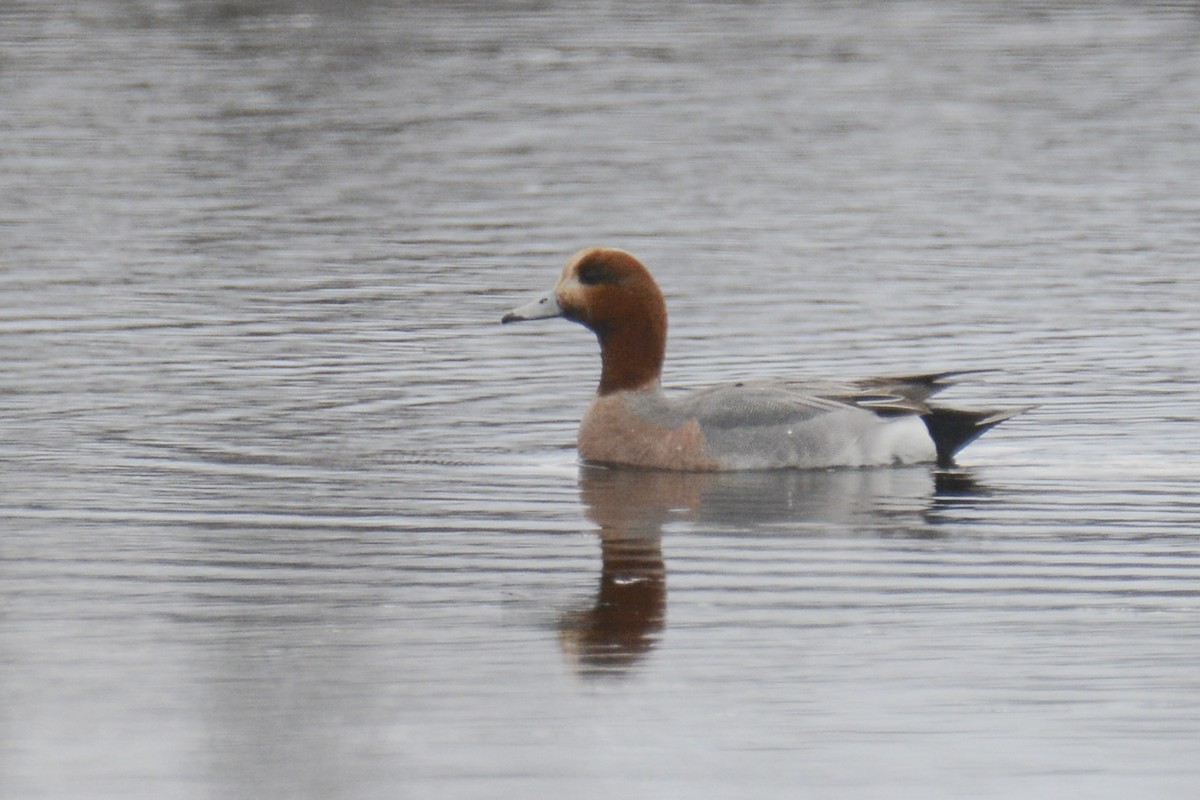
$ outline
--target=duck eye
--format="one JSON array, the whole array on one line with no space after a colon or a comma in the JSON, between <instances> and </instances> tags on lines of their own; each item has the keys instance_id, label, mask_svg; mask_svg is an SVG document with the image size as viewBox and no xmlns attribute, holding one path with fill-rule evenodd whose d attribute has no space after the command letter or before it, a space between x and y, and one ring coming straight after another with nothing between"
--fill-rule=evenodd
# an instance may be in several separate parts
<instances>
[{"instance_id":1,"label":"duck eye","mask_svg":"<svg viewBox=\"0 0 1200 800\"><path fill-rule=\"evenodd\" d=\"M578 273L579 282L585 285L593 285L612 282L614 277L607 265L601 262L591 262L580 265Z\"/></svg>"}]
</instances>

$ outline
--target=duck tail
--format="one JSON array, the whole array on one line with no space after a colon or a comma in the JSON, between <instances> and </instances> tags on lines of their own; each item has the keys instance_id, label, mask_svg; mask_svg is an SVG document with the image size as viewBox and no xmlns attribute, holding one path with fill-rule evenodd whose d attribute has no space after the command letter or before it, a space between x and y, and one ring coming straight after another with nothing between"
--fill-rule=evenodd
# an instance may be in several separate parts
<instances>
[{"instance_id":1,"label":"duck tail","mask_svg":"<svg viewBox=\"0 0 1200 800\"><path fill-rule=\"evenodd\" d=\"M929 413L921 416L935 445L937 454L937 465L943 468L954 467L954 456L960 451L988 430L1005 421L1032 408L1032 406L1009 410L977 410L930 407Z\"/></svg>"}]
</instances>

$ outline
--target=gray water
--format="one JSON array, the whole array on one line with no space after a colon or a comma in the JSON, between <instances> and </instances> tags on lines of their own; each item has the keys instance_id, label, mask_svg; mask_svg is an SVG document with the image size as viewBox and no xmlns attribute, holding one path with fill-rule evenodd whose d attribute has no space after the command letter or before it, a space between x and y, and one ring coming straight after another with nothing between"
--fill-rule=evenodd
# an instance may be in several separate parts
<instances>
[{"instance_id":1,"label":"gray water","mask_svg":"<svg viewBox=\"0 0 1200 800\"><path fill-rule=\"evenodd\" d=\"M0 5L0 790L4 798L1186 797L1200 789L1200 329L1200 15L1193 3L787 3L13 2ZM845 377L954 368L991 368L946 396L962 404L1039 405L967 449L955 474L921 469L714 476L647 475L584 469L575 462L573 434L599 374L594 339L562 320L500 329L500 314L549 287L567 256L590 243L622 246L642 256L664 286L672 316L666 383L680 387L763 376Z\"/></svg>"}]
</instances>

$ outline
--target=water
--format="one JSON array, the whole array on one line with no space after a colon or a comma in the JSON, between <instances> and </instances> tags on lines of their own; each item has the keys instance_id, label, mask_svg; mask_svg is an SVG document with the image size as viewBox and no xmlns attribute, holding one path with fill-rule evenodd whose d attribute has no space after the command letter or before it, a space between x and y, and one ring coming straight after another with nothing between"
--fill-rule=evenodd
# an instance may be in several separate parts
<instances>
[{"instance_id":1,"label":"water","mask_svg":"<svg viewBox=\"0 0 1200 800\"><path fill-rule=\"evenodd\" d=\"M721 4L7 2L0 11L0 348L0 793L5 797L929 797L1187 796L1200 784L1200 565L1198 477L1200 166L1200 19L1193 4ZM570 252L595 242L631 248L656 271L673 315L666 381L677 386L773 375L849 377L899 371L992 367L948 400L1039 407L968 448L959 474L912 471L656 477L579 468L572 436L599 373L588 333L559 320L501 330L500 314L549 287Z\"/></svg>"}]
</instances>

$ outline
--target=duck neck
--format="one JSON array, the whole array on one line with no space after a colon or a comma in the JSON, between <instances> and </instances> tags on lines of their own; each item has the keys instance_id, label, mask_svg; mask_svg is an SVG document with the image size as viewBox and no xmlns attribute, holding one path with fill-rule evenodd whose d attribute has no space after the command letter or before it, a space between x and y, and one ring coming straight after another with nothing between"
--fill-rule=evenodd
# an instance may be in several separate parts
<instances>
[{"instance_id":1,"label":"duck neck","mask_svg":"<svg viewBox=\"0 0 1200 800\"><path fill-rule=\"evenodd\" d=\"M630 322L606 331L596 331L601 348L602 370L598 391L601 397L615 392L650 388L659 385L665 352L666 331L665 320L654 319L645 321L639 324Z\"/></svg>"}]
</instances>

